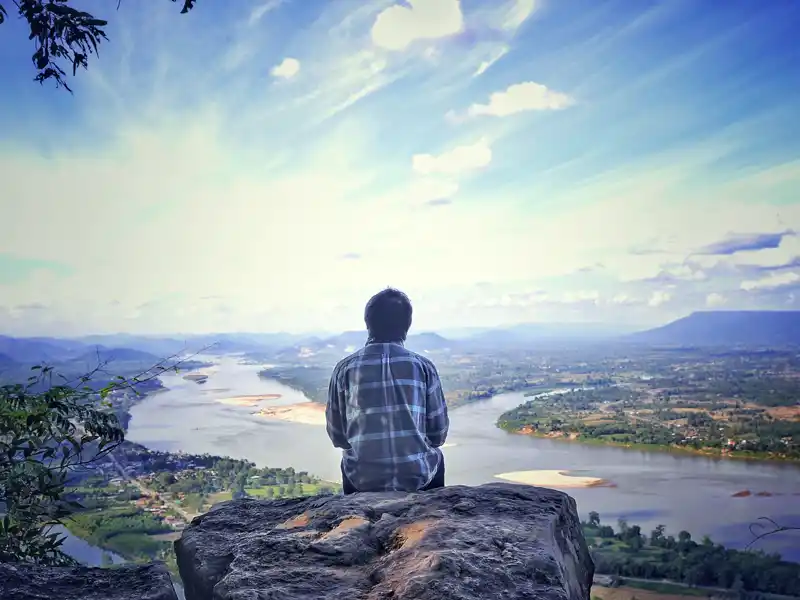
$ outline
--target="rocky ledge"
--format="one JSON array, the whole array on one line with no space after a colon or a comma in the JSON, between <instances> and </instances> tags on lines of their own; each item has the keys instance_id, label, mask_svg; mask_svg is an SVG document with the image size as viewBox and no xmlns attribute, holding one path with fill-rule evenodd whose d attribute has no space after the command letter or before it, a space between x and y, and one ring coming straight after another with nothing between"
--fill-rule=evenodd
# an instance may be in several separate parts
<instances>
[{"instance_id":1,"label":"rocky ledge","mask_svg":"<svg viewBox=\"0 0 800 600\"><path fill-rule=\"evenodd\" d=\"M157 563L141 566L122 566L111 569L80 567L46 567L22 564L0 564L0 599L8 600L178 600L168 571L163 564Z\"/></svg>"},{"instance_id":2,"label":"rocky ledge","mask_svg":"<svg viewBox=\"0 0 800 600\"><path fill-rule=\"evenodd\" d=\"M272 501L245 499L222 503L193 521L174 545L187 600L238 600L249 598L372 600L385 599L399 600L538 599L589 600L594 568L581 529L574 499L555 490L499 482L476 487L456 486L423 493L369 493Z\"/></svg>"}]
</instances>

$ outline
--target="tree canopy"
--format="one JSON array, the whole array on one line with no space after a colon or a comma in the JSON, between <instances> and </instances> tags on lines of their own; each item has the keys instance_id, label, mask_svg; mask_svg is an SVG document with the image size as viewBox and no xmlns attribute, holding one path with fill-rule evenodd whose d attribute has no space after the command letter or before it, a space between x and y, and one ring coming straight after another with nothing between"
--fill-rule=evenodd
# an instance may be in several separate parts
<instances>
[{"instance_id":1,"label":"tree canopy","mask_svg":"<svg viewBox=\"0 0 800 600\"><path fill-rule=\"evenodd\" d=\"M18 16L27 22L30 30L29 40L34 42L34 51L31 59L38 74L33 79L41 84L48 80L54 81L56 86L72 92L66 81L67 69L71 68L73 77L79 68L87 69L89 56L98 54L98 48L101 42L108 39L105 32L108 22L89 13L76 9L73 5L75 0L10 0L17 10ZM182 4L181 14L188 13L194 6L197 0L170 0ZM9 14L2 1L0 1L0 26L8 19Z\"/></svg>"}]
</instances>

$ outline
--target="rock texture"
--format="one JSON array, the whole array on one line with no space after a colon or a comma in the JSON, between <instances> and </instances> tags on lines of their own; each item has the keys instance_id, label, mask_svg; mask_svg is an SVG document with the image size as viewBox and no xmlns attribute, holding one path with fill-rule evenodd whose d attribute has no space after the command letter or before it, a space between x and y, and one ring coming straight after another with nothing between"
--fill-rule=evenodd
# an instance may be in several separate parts
<instances>
[{"instance_id":1,"label":"rock texture","mask_svg":"<svg viewBox=\"0 0 800 600\"><path fill-rule=\"evenodd\" d=\"M268 501L245 499L223 503L193 521L174 545L187 600L304 599L391 600L543 599L588 600L594 569L581 529L574 499L556 490L504 483L474 487L456 486L418 494L374 493Z\"/></svg>"},{"instance_id":2,"label":"rock texture","mask_svg":"<svg viewBox=\"0 0 800 600\"><path fill-rule=\"evenodd\" d=\"M0 564L0 599L7 600L178 600L168 571L163 564L157 563L141 566L126 565L111 569L80 567L45 567L21 564Z\"/></svg>"}]
</instances>

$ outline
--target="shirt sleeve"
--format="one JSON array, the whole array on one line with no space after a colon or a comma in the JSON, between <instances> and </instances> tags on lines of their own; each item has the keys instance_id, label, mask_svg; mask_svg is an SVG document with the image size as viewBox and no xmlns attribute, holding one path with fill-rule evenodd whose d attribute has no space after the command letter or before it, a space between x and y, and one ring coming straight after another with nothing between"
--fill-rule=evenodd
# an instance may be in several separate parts
<instances>
[{"instance_id":1,"label":"shirt sleeve","mask_svg":"<svg viewBox=\"0 0 800 600\"><path fill-rule=\"evenodd\" d=\"M344 396L341 392L338 382L338 377L339 371L337 367L332 374L329 385L326 413L327 432L330 439L335 447L347 450L351 448L346 436L346 427L344 401Z\"/></svg>"},{"instance_id":2,"label":"shirt sleeve","mask_svg":"<svg viewBox=\"0 0 800 600\"><path fill-rule=\"evenodd\" d=\"M426 435L429 442L432 446L437 447L443 445L446 439L449 428L449 420L446 403L438 373L434 367L432 371L432 376L427 390L426 407Z\"/></svg>"}]
</instances>

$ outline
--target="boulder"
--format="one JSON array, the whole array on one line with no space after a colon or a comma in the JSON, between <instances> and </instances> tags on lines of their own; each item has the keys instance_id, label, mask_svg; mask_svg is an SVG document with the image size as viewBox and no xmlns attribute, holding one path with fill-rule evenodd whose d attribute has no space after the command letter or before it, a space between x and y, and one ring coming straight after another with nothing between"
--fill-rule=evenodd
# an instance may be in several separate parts
<instances>
[{"instance_id":1,"label":"boulder","mask_svg":"<svg viewBox=\"0 0 800 600\"><path fill-rule=\"evenodd\" d=\"M162 563L155 563L147 565L125 565L109 569L82 567L46 567L24 564L0 563L0 599L8 600L178 600L168 571Z\"/></svg>"},{"instance_id":2,"label":"boulder","mask_svg":"<svg viewBox=\"0 0 800 600\"><path fill-rule=\"evenodd\" d=\"M174 546L187 600L299 599L392 600L544 599L589 600L594 568L582 531L573 498L555 490L505 483L494 483L476 487L456 486L420 493L365 493L269 501L246 499L225 502L193 520Z\"/></svg>"}]
</instances>

